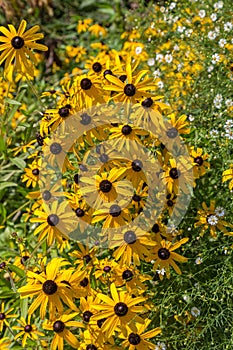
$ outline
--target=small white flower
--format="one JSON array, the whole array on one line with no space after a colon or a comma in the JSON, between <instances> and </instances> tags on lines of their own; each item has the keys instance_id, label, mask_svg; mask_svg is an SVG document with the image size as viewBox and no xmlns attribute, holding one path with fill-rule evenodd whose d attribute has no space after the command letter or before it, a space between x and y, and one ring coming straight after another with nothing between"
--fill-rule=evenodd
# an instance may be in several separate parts
<instances>
[{"instance_id":1,"label":"small white flower","mask_svg":"<svg viewBox=\"0 0 233 350\"><path fill-rule=\"evenodd\" d=\"M155 350L166 350L167 349L165 343L161 342L157 342L157 344L154 349Z\"/></svg>"},{"instance_id":2,"label":"small white flower","mask_svg":"<svg viewBox=\"0 0 233 350\"><path fill-rule=\"evenodd\" d=\"M164 83L161 81L160 80L157 84L157 86L161 89L164 87Z\"/></svg>"},{"instance_id":3,"label":"small white flower","mask_svg":"<svg viewBox=\"0 0 233 350\"><path fill-rule=\"evenodd\" d=\"M147 62L148 66L153 66L155 63L155 59L153 58L149 58Z\"/></svg>"},{"instance_id":4,"label":"small white flower","mask_svg":"<svg viewBox=\"0 0 233 350\"><path fill-rule=\"evenodd\" d=\"M185 31L186 27L184 26L179 26L178 25L177 30L179 33L183 33Z\"/></svg>"},{"instance_id":5,"label":"small white flower","mask_svg":"<svg viewBox=\"0 0 233 350\"><path fill-rule=\"evenodd\" d=\"M224 23L224 31L228 31L227 32L231 30L233 26L231 22L228 22Z\"/></svg>"},{"instance_id":6,"label":"small white flower","mask_svg":"<svg viewBox=\"0 0 233 350\"><path fill-rule=\"evenodd\" d=\"M225 38L224 40L223 38L219 40L219 43L218 43L221 48L225 48L223 47L225 46L227 42Z\"/></svg>"},{"instance_id":7,"label":"small white flower","mask_svg":"<svg viewBox=\"0 0 233 350\"><path fill-rule=\"evenodd\" d=\"M214 40L215 39L217 35L216 32L212 31L209 31L208 33L208 37L210 40Z\"/></svg>"},{"instance_id":8,"label":"small white flower","mask_svg":"<svg viewBox=\"0 0 233 350\"><path fill-rule=\"evenodd\" d=\"M233 102L232 99L229 99L225 100L225 104L228 108L229 107L233 106ZM231 122L233 123L232 119ZM232 123L232 125L233 125L233 124Z\"/></svg>"},{"instance_id":9,"label":"small white flower","mask_svg":"<svg viewBox=\"0 0 233 350\"><path fill-rule=\"evenodd\" d=\"M163 277L165 275L166 271L163 267L160 271L159 269L155 271L157 272L157 273L162 275Z\"/></svg>"},{"instance_id":10,"label":"small white flower","mask_svg":"<svg viewBox=\"0 0 233 350\"><path fill-rule=\"evenodd\" d=\"M208 223L212 226L216 226L218 223L218 217L216 215L212 215L207 218Z\"/></svg>"},{"instance_id":11,"label":"small white flower","mask_svg":"<svg viewBox=\"0 0 233 350\"><path fill-rule=\"evenodd\" d=\"M198 14L200 16L198 17L204 18L206 14L206 11L204 10L200 10Z\"/></svg>"},{"instance_id":12,"label":"small white flower","mask_svg":"<svg viewBox=\"0 0 233 350\"><path fill-rule=\"evenodd\" d=\"M191 310L191 312L192 316L197 317L200 315L200 311L197 307L193 307Z\"/></svg>"},{"instance_id":13,"label":"small white flower","mask_svg":"<svg viewBox=\"0 0 233 350\"><path fill-rule=\"evenodd\" d=\"M207 70L209 73L213 71L214 70L214 66L212 65L210 65L207 69Z\"/></svg>"},{"instance_id":14,"label":"small white flower","mask_svg":"<svg viewBox=\"0 0 233 350\"><path fill-rule=\"evenodd\" d=\"M183 300L187 302L191 301L190 300L190 297L187 295L183 295Z\"/></svg>"},{"instance_id":15,"label":"small white flower","mask_svg":"<svg viewBox=\"0 0 233 350\"><path fill-rule=\"evenodd\" d=\"M174 50L177 51L179 51L180 48L179 47L176 43L174 46Z\"/></svg>"},{"instance_id":16,"label":"small white flower","mask_svg":"<svg viewBox=\"0 0 233 350\"><path fill-rule=\"evenodd\" d=\"M220 1L216 3L215 2L214 7L216 9L221 9L223 6L223 1Z\"/></svg>"},{"instance_id":17,"label":"small white flower","mask_svg":"<svg viewBox=\"0 0 233 350\"><path fill-rule=\"evenodd\" d=\"M216 53L212 55L212 61L210 61L214 64L215 64L220 61L220 55Z\"/></svg>"},{"instance_id":18,"label":"small white flower","mask_svg":"<svg viewBox=\"0 0 233 350\"><path fill-rule=\"evenodd\" d=\"M197 257L199 258L196 258L195 263L198 265L200 265L203 261L201 257Z\"/></svg>"},{"instance_id":19,"label":"small white flower","mask_svg":"<svg viewBox=\"0 0 233 350\"><path fill-rule=\"evenodd\" d=\"M214 129L213 128L210 132L210 135L213 137L217 137L219 133L218 130Z\"/></svg>"},{"instance_id":20,"label":"small white flower","mask_svg":"<svg viewBox=\"0 0 233 350\"><path fill-rule=\"evenodd\" d=\"M171 63L173 59L173 56L170 54L166 54L165 56L165 60L167 63Z\"/></svg>"},{"instance_id":21,"label":"small white flower","mask_svg":"<svg viewBox=\"0 0 233 350\"><path fill-rule=\"evenodd\" d=\"M174 9L176 7L176 3L174 2L172 2L169 7L170 10Z\"/></svg>"},{"instance_id":22,"label":"small white flower","mask_svg":"<svg viewBox=\"0 0 233 350\"><path fill-rule=\"evenodd\" d=\"M159 69L158 69L153 72L153 76L156 78L159 78L161 75L161 73Z\"/></svg>"},{"instance_id":23,"label":"small white flower","mask_svg":"<svg viewBox=\"0 0 233 350\"><path fill-rule=\"evenodd\" d=\"M225 216L225 212L224 208L220 207L217 207L215 210L215 214L219 217L224 217Z\"/></svg>"},{"instance_id":24,"label":"small white flower","mask_svg":"<svg viewBox=\"0 0 233 350\"><path fill-rule=\"evenodd\" d=\"M231 140L233 140L233 130L230 130L226 132L225 137Z\"/></svg>"},{"instance_id":25,"label":"small white flower","mask_svg":"<svg viewBox=\"0 0 233 350\"><path fill-rule=\"evenodd\" d=\"M191 122L195 120L195 117L194 116L190 114L188 117L189 121L191 121Z\"/></svg>"},{"instance_id":26,"label":"small white flower","mask_svg":"<svg viewBox=\"0 0 233 350\"><path fill-rule=\"evenodd\" d=\"M163 60L163 54L157 53L156 55L156 59L158 62L162 62Z\"/></svg>"},{"instance_id":27,"label":"small white flower","mask_svg":"<svg viewBox=\"0 0 233 350\"><path fill-rule=\"evenodd\" d=\"M210 17L213 22L217 20L217 16L216 13L214 13L210 15Z\"/></svg>"},{"instance_id":28,"label":"small white flower","mask_svg":"<svg viewBox=\"0 0 233 350\"><path fill-rule=\"evenodd\" d=\"M138 46L140 47L136 47L135 52L138 56L142 51L142 47Z\"/></svg>"}]
</instances>

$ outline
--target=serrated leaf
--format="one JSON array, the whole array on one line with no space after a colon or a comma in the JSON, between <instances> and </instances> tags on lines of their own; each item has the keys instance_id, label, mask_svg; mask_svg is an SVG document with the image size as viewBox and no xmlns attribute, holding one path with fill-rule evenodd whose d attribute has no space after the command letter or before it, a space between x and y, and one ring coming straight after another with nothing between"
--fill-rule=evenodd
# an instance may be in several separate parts
<instances>
[{"instance_id":1,"label":"serrated leaf","mask_svg":"<svg viewBox=\"0 0 233 350\"><path fill-rule=\"evenodd\" d=\"M26 168L26 163L23 159L18 157L19 158L10 158L11 162L19 168L19 169L24 170L25 166Z\"/></svg>"},{"instance_id":2,"label":"serrated leaf","mask_svg":"<svg viewBox=\"0 0 233 350\"><path fill-rule=\"evenodd\" d=\"M5 188L15 186L17 186L17 184L12 182L3 182L5 183L0 183L0 191L4 189Z\"/></svg>"}]
</instances>

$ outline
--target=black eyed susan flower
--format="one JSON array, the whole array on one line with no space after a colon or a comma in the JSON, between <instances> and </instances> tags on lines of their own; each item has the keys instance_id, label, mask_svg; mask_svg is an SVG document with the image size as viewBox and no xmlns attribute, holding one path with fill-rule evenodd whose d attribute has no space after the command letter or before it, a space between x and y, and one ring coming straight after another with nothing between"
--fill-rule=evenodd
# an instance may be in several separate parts
<instances>
[{"instance_id":1,"label":"black eyed susan flower","mask_svg":"<svg viewBox=\"0 0 233 350\"><path fill-rule=\"evenodd\" d=\"M98 174L93 177L83 176L81 179L81 183L80 190L84 197L88 197L88 203L93 206L96 207L102 206L103 202L112 202L120 195L127 197L131 194L131 188L128 188L125 181L120 181L125 170L124 168L114 168L107 172L101 172L99 176Z\"/></svg>"},{"instance_id":2,"label":"black eyed susan flower","mask_svg":"<svg viewBox=\"0 0 233 350\"><path fill-rule=\"evenodd\" d=\"M15 339L17 339L22 336L23 336L22 343L22 347L25 348L27 341L28 338L34 340L38 341L39 337L45 336L43 335L45 334L39 331L38 332L36 325L32 324L31 321L31 315L29 315L27 321L26 321L24 317L21 317L19 321L18 319L18 324L19 322L21 326L14 326L11 328L17 330L21 331L15 336Z\"/></svg>"},{"instance_id":3,"label":"black eyed susan flower","mask_svg":"<svg viewBox=\"0 0 233 350\"><path fill-rule=\"evenodd\" d=\"M11 314L11 312L15 309L13 308L6 309L5 307L5 303L3 302L2 301L0 312L0 331L1 333L5 324L8 328L10 326L8 320L10 318L15 318L19 315L15 314ZM1 345L0 348L1 350Z\"/></svg>"},{"instance_id":4,"label":"black eyed susan flower","mask_svg":"<svg viewBox=\"0 0 233 350\"><path fill-rule=\"evenodd\" d=\"M137 226L129 226L125 229L124 229L119 233L113 235L113 237L109 237L109 248L112 249L117 247L112 256L117 260L121 259L120 260L121 265L125 264L129 266L133 262L134 265L139 266L141 262L139 260L147 260L151 255L149 249L157 244L150 239L150 235Z\"/></svg>"},{"instance_id":5,"label":"black eyed susan flower","mask_svg":"<svg viewBox=\"0 0 233 350\"><path fill-rule=\"evenodd\" d=\"M104 302L104 304L94 305L93 304L93 308L99 311L97 314L92 316L92 320L96 320L97 321L106 318L102 326L102 331L106 333L107 337L111 337L115 332L118 327L124 332L126 324L129 324L132 329L136 329L134 322L136 321L141 323L145 322L137 314L144 311L144 307L135 305L147 300L143 297L132 298L132 296L125 292L118 292L114 283L112 283L110 287L111 294L112 298L104 294L98 293L97 297Z\"/></svg>"},{"instance_id":6,"label":"black eyed susan flower","mask_svg":"<svg viewBox=\"0 0 233 350\"><path fill-rule=\"evenodd\" d=\"M0 57L0 64L6 60L5 65L7 71L10 66L12 61L14 60L16 70L22 73L30 76L34 76L34 72L32 62L37 63L31 50L38 49L36 50L46 51L48 48L44 45L36 43L36 40L42 39L45 36L41 33L36 33L39 29L38 25L35 26L26 31L25 31L27 23L25 20L22 20L19 27L17 31L13 25L8 25L9 30L1 25L0 32L5 36L0 36L0 40L3 44L0 47L0 51L3 51Z\"/></svg>"},{"instance_id":7,"label":"black eyed susan flower","mask_svg":"<svg viewBox=\"0 0 233 350\"><path fill-rule=\"evenodd\" d=\"M67 233L72 232L75 228L74 220L75 216L72 211L66 211L66 209L68 202L64 200L60 205L58 201L53 201L50 206L44 203L42 209L36 209L34 213L37 217L30 220L31 222L40 223L40 225L35 229L34 234L35 235L39 234L39 241L40 241L47 237L47 242L49 246L53 243L55 239L62 244L62 237L68 239Z\"/></svg>"},{"instance_id":8,"label":"black eyed susan flower","mask_svg":"<svg viewBox=\"0 0 233 350\"><path fill-rule=\"evenodd\" d=\"M25 168L25 174L22 175L22 182L26 182L26 187L31 187L29 186L36 187L39 183L40 177L40 173L42 161L39 157L39 159L35 159L32 163L28 165L28 168Z\"/></svg>"},{"instance_id":9,"label":"black eyed susan flower","mask_svg":"<svg viewBox=\"0 0 233 350\"><path fill-rule=\"evenodd\" d=\"M28 313L31 316L40 306L40 318L43 319L45 318L47 311L49 311L50 318L54 318L56 311L61 314L64 308L62 301L73 310L76 311L78 310L73 302L73 297L72 290L66 286L68 285L63 281L67 279L67 274L71 274L71 270L64 271L60 271L60 267L69 264L65 259L55 258L50 261L46 267L46 272L39 274L29 271L27 272L27 276L35 280L34 284L28 284L18 289L21 298L33 297L37 295L36 299L32 303L29 308Z\"/></svg>"},{"instance_id":10,"label":"black eyed susan flower","mask_svg":"<svg viewBox=\"0 0 233 350\"><path fill-rule=\"evenodd\" d=\"M77 312L72 312L71 310L67 310L63 315L52 320L48 321L47 321L43 324L43 328L47 330L50 330L54 332L54 336L50 346L53 350L59 349L60 350L64 349L64 339L72 348L77 349L79 348L79 341L69 329L70 328L72 327L83 328L83 323L73 320L78 314Z\"/></svg>"},{"instance_id":11,"label":"black eyed susan flower","mask_svg":"<svg viewBox=\"0 0 233 350\"><path fill-rule=\"evenodd\" d=\"M131 213L130 215L129 210L126 206L125 208L126 201L124 200L119 201L119 202L116 200L115 204L110 203L106 203L102 209L101 207L93 212L92 224L103 221L104 220L103 224L103 228L114 228L125 225L131 218Z\"/></svg>"},{"instance_id":12,"label":"black eyed susan flower","mask_svg":"<svg viewBox=\"0 0 233 350\"><path fill-rule=\"evenodd\" d=\"M86 270L90 269L90 271L97 262L98 262L98 259L96 258L97 248L95 247L90 247L88 242L87 240L86 245L84 245L78 242L78 246L79 250L75 250L70 253L69 255L77 259L73 262L79 266L77 266L78 270L86 269L84 270Z\"/></svg>"},{"instance_id":13,"label":"black eyed susan flower","mask_svg":"<svg viewBox=\"0 0 233 350\"><path fill-rule=\"evenodd\" d=\"M155 344L152 343L146 340L148 339L156 337L157 335L161 333L161 328L158 327L153 329L146 332L145 331L151 322L149 319L145 319L143 325L138 323L136 324L137 332L133 333L129 326L126 326L127 330L127 336L126 336L122 334L119 335L120 338L125 339L122 343L122 345L125 349L134 350L151 350L155 349Z\"/></svg>"},{"instance_id":14,"label":"black eyed susan flower","mask_svg":"<svg viewBox=\"0 0 233 350\"><path fill-rule=\"evenodd\" d=\"M211 237L216 238L217 238L217 230L221 231L222 232L226 235L233 235L233 233L232 232L228 232L227 227L232 228L233 228L233 225L223 220L225 215L225 211L224 209L218 210L218 208L216 208L216 204L215 200L210 200L210 205L209 209L205 202L202 203L202 207L203 209L198 210L198 215L197 220L198 220L194 225L194 227L201 227L201 232L200 236L202 237L207 230L209 230Z\"/></svg>"},{"instance_id":15,"label":"black eyed susan flower","mask_svg":"<svg viewBox=\"0 0 233 350\"><path fill-rule=\"evenodd\" d=\"M193 168L194 176L195 178L199 178L204 175L205 175L206 171L206 170L210 168L210 164L207 160L209 156L208 154L203 154L203 152L202 148L197 148L196 152L194 149L194 147L191 147L190 152L190 154L192 158L194 167Z\"/></svg>"},{"instance_id":16,"label":"black eyed susan flower","mask_svg":"<svg viewBox=\"0 0 233 350\"><path fill-rule=\"evenodd\" d=\"M87 19L80 20L78 21L77 30L78 34L83 33L81 32L85 32L89 29L88 28L93 21L91 18L85 18Z\"/></svg>"},{"instance_id":17,"label":"black eyed susan flower","mask_svg":"<svg viewBox=\"0 0 233 350\"><path fill-rule=\"evenodd\" d=\"M101 86L101 82L98 76L88 75L82 75L78 77L77 78L74 83L74 102L82 109L92 107L90 106L95 105L98 103L105 103L105 99L102 90Z\"/></svg>"},{"instance_id":18,"label":"black eyed susan flower","mask_svg":"<svg viewBox=\"0 0 233 350\"><path fill-rule=\"evenodd\" d=\"M159 268L165 270L166 276L169 280L170 276L170 266L172 266L176 272L176 273L181 274L181 270L180 269L176 263L176 261L183 263L188 261L188 259L174 252L177 249L183 244L184 244L190 239L188 238L184 238L179 241L175 243L170 242L165 240L161 240L158 244L153 247L152 250L153 260L155 261L153 267L155 269ZM163 279L163 273L159 274L160 279Z\"/></svg>"},{"instance_id":19,"label":"black eyed susan flower","mask_svg":"<svg viewBox=\"0 0 233 350\"><path fill-rule=\"evenodd\" d=\"M118 149L116 150L120 151L124 148L128 149L129 151L133 144L133 140L135 143L142 144L140 137L148 134L148 131L139 128L134 126L131 124L123 124L125 125L120 124L119 126L115 126L110 129L110 134L109 139L114 139L115 141L114 146Z\"/></svg>"}]
</instances>

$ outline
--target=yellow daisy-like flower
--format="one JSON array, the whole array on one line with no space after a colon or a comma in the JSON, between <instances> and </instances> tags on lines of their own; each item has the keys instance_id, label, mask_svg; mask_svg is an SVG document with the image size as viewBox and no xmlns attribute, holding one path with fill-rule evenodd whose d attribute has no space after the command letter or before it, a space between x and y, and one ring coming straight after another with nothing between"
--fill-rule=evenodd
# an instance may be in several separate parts
<instances>
[{"instance_id":1,"label":"yellow daisy-like flower","mask_svg":"<svg viewBox=\"0 0 233 350\"><path fill-rule=\"evenodd\" d=\"M39 336L44 336L44 333L37 331L37 327L33 324L31 324L31 315L29 315L28 318L27 322L24 317L21 317L21 319L17 321L19 322L21 326L14 326L11 328L17 330L21 331L15 336L15 339L17 339L23 335L22 346L24 349L28 338L34 340L38 340Z\"/></svg>"},{"instance_id":2,"label":"yellow daisy-like flower","mask_svg":"<svg viewBox=\"0 0 233 350\"><path fill-rule=\"evenodd\" d=\"M77 349L79 348L79 342L77 339L69 329L71 327L76 327L80 328L84 327L82 323L77 321L73 320L78 314L77 312L73 313L72 314L70 310L67 310L64 314L54 320L48 321L43 324L43 328L47 330L50 330L54 332L54 336L50 346L51 349L56 350L57 348L60 350L64 348L64 339L72 348Z\"/></svg>"},{"instance_id":3,"label":"yellow daisy-like flower","mask_svg":"<svg viewBox=\"0 0 233 350\"><path fill-rule=\"evenodd\" d=\"M30 76L34 76L33 66L30 61L36 62L35 58L32 52L33 49L35 49L43 51L47 51L48 48L44 45L36 43L36 40L42 39L45 36L41 33L35 33L41 28L37 25L25 31L27 23L25 20L22 20L19 27L17 31L13 25L9 24L8 26L9 30L1 25L0 32L4 34L4 36L0 36L0 42L4 42L0 47L0 51L3 51L0 57L0 65L6 59L5 66L7 72L8 68L13 60L15 61L16 70L24 74L28 74Z\"/></svg>"},{"instance_id":4,"label":"yellow daisy-like flower","mask_svg":"<svg viewBox=\"0 0 233 350\"><path fill-rule=\"evenodd\" d=\"M67 284L63 282L67 280L67 274L71 274L72 270L60 271L60 267L69 264L68 262L63 259L55 258L50 261L46 267L46 272L40 273L42 274L37 274L31 271L27 271L27 276L34 279L36 281L32 284L28 284L18 289L21 298L33 297L37 295L36 299L32 303L29 308L28 313L31 316L40 306L40 318L44 320L47 310L47 305L50 317L54 319L56 311L60 314L62 314L64 308L62 302L62 301L72 309L72 310L77 311L77 309L72 299L73 295L71 289L67 288Z\"/></svg>"},{"instance_id":5,"label":"yellow daisy-like flower","mask_svg":"<svg viewBox=\"0 0 233 350\"><path fill-rule=\"evenodd\" d=\"M40 173L42 161L41 159L37 159L39 160L35 160L32 162L33 163L28 165L28 168L25 168L25 174L22 175L22 182L26 182L26 187L31 187L29 186L36 187L39 183L40 177Z\"/></svg>"},{"instance_id":6,"label":"yellow daisy-like flower","mask_svg":"<svg viewBox=\"0 0 233 350\"><path fill-rule=\"evenodd\" d=\"M194 227L198 227L201 226L201 232L200 236L202 237L209 228L210 234L213 238L217 238L217 229L222 232L226 235L233 235L233 232L228 232L227 227L233 228L233 225L223 220L225 215L225 211L223 208L219 207L216 208L214 200L211 200L209 209L204 201L202 204L202 209L198 210L198 218L197 216L198 221L195 223Z\"/></svg>"},{"instance_id":7,"label":"yellow daisy-like flower","mask_svg":"<svg viewBox=\"0 0 233 350\"><path fill-rule=\"evenodd\" d=\"M29 221L39 223L41 224L35 229L34 234L35 235L39 234L39 241L43 240L47 235L47 242L49 246L53 243L55 239L60 243L62 243L62 237L68 240L67 232L71 233L75 228L75 221L74 223L75 215L71 212L66 210L68 203L67 201L63 201L60 205L57 201L53 201L50 207L44 203L42 210L36 209L34 214L38 218L33 218Z\"/></svg>"},{"instance_id":8,"label":"yellow daisy-like flower","mask_svg":"<svg viewBox=\"0 0 233 350\"><path fill-rule=\"evenodd\" d=\"M125 77L121 79L109 74L105 76L108 81L113 84L109 85L105 85L104 89L110 91L114 91L117 93L112 96L115 101L119 101L125 103L136 103L138 99L140 99L142 96L149 97L152 95L147 93L148 90L155 90L156 86L152 83L153 79L146 78L142 81L142 77L146 75L149 72L146 70L139 71L135 76L132 76L131 56L129 56L126 63L126 72Z\"/></svg>"},{"instance_id":9,"label":"yellow daisy-like flower","mask_svg":"<svg viewBox=\"0 0 233 350\"><path fill-rule=\"evenodd\" d=\"M10 314L14 309L15 308L10 308L7 310L5 310L5 306L4 301L1 305L0 318L0 332L2 332L4 324L5 325L8 327L10 326L8 320L6 319L10 318L14 318L18 316L17 314ZM1 349L1 345L0 347Z\"/></svg>"},{"instance_id":10,"label":"yellow daisy-like flower","mask_svg":"<svg viewBox=\"0 0 233 350\"><path fill-rule=\"evenodd\" d=\"M124 229L121 233L115 234L110 238L109 248L112 249L118 247L114 252L113 256L116 260L120 260L121 265L125 264L129 266L133 260L134 265L140 265L140 260L146 260L151 254L148 248L157 244L150 239L150 235L138 227L133 226L126 229Z\"/></svg>"},{"instance_id":11,"label":"yellow daisy-like flower","mask_svg":"<svg viewBox=\"0 0 233 350\"><path fill-rule=\"evenodd\" d=\"M122 345L124 349L135 350L150 350L155 349L155 344L152 343L147 341L147 339L153 338L159 334L161 333L161 329L158 327L144 333L144 332L151 322L151 320L147 319L145 320L144 321L144 325L136 323L137 332L133 333L129 326L126 326L127 330L127 336L126 336L122 334L118 337L125 339L122 343Z\"/></svg>"},{"instance_id":12,"label":"yellow daisy-like flower","mask_svg":"<svg viewBox=\"0 0 233 350\"><path fill-rule=\"evenodd\" d=\"M78 34L82 33L80 32L85 32L87 31L89 26L93 21L91 18L87 18L83 20L79 20L78 22L77 29Z\"/></svg>"},{"instance_id":13,"label":"yellow daisy-like flower","mask_svg":"<svg viewBox=\"0 0 233 350\"><path fill-rule=\"evenodd\" d=\"M232 190L233 186L233 164L231 164L229 169L225 170L222 175L222 182L225 182L230 180L229 185L229 189Z\"/></svg>"},{"instance_id":14,"label":"yellow daisy-like flower","mask_svg":"<svg viewBox=\"0 0 233 350\"><path fill-rule=\"evenodd\" d=\"M181 271L175 261L181 262L182 263L187 262L188 259L174 252L177 249L183 244L184 244L190 239L188 238L184 238L179 241L175 243L170 242L165 240L162 240L155 246L152 249L153 260L155 260L155 262L153 266L154 270L158 268L163 269L164 273L159 273L162 271L158 270L158 271L160 279L163 279L163 274L166 273L166 276L169 280L170 276L170 266L172 266L176 272L176 273L181 274Z\"/></svg>"},{"instance_id":15,"label":"yellow daisy-like flower","mask_svg":"<svg viewBox=\"0 0 233 350\"><path fill-rule=\"evenodd\" d=\"M208 159L209 155L207 154L203 154L203 150L201 148L197 148L196 152L194 149L194 147L192 147L190 151L190 154L193 159L193 163L194 167L193 169L194 175L195 178L199 178L204 175L205 175L206 171L206 170L210 168L210 163L206 161Z\"/></svg>"},{"instance_id":16,"label":"yellow daisy-like flower","mask_svg":"<svg viewBox=\"0 0 233 350\"><path fill-rule=\"evenodd\" d=\"M134 329L136 328L133 322L136 321L141 323L145 322L137 314L144 311L144 307L135 305L147 300L143 297L139 297L133 298L127 293L122 291L118 293L116 287L113 282L110 287L111 294L112 298L104 294L98 293L97 297L104 302L104 304L94 305L93 304L93 308L99 311L98 314L92 316L92 320L97 321L104 318L108 318L104 322L102 326L102 331L106 333L107 337L111 337L119 327L124 331L126 324L130 324L130 326Z\"/></svg>"}]
</instances>

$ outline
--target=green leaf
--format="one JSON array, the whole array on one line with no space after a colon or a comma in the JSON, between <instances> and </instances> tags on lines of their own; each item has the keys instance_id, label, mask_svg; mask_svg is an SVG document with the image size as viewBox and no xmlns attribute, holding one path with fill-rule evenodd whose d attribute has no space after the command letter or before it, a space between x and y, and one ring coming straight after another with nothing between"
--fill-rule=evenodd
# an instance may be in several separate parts
<instances>
[{"instance_id":1,"label":"green leaf","mask_svg":"<svg viewBox=\"0 0 233 350\"><path fill-rule=\"evenodd\" d=\"M10 158L11 162L19 168L19 169L24 170L25 166L26 168L26 163L23 159L18 157L19 158Z\"/></svg>"},{"instance_id":2,"label":"green leaf","mask_svg":"<svg viewBox=\"0 0 233 350\"><path fill-rule=\"evenodd\" d=\"M25 299L21 299L20 302L21 316L25 318L27 317L28 309L28 298L23 298Z\"/></svg>"},{"instance_id":3,"label":"green leaf","mask_svg":"<svg viewBox=\"0 0 233 350\"><path fill-rule=\"evenodd\" d=\"M5 183L0 183L0 191L4 189L5 188L15 186L17 186L17 184L12 182L3 182Z\"/></svg>"},{"instance_id":4,"label":"green leaf","mask_svg":"<svg viewBox=\"0 0 233 350\"><path fill-rule=\"evenodd\" d=\"M14 105L21 106L21 102L17 101L18 100L13 100L9 98L5 98L6 102L12 105Z\"/></svg>"},{"instance_id":5,"label":"green leaf","mask_svg":"<svg viewBox=\"0 0 233 350\"><path fill-rule=\"evenodd\" d=\"M25 277L25 271L14 265L10 264L6 266L8 267L10 271L15 272L18 276L22 278Z\"/></svg>"},{"instance_id":6,"label":"green leaf","mask_svg":"<svg viewBox=\"0 0 233 350\"><path fill-rule=\"evenodd\" d=\"M3 136L0 136L0 151L3 152L6 148L5 142Z\"/></svg>"}]
</instances>

